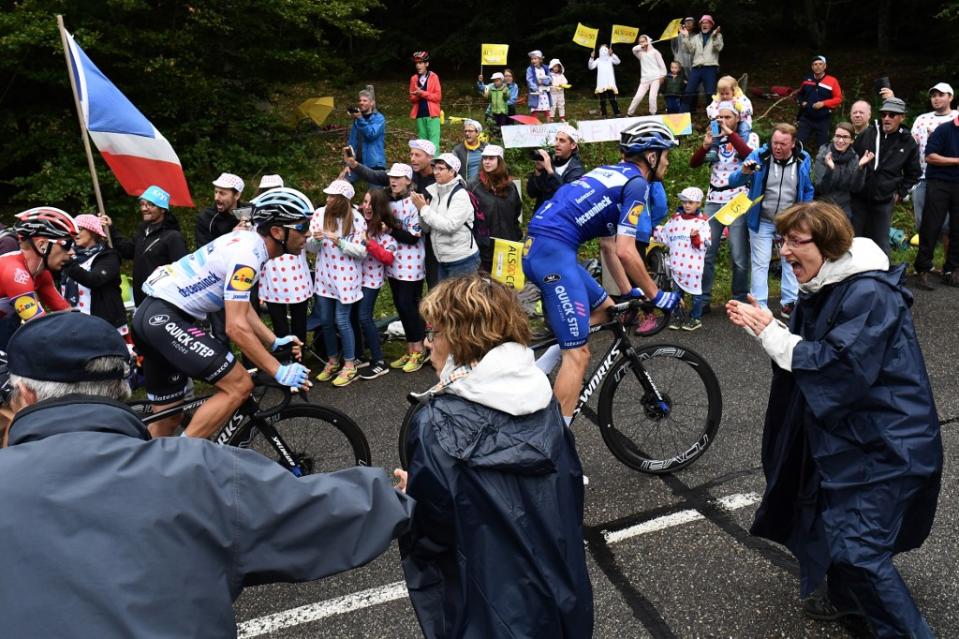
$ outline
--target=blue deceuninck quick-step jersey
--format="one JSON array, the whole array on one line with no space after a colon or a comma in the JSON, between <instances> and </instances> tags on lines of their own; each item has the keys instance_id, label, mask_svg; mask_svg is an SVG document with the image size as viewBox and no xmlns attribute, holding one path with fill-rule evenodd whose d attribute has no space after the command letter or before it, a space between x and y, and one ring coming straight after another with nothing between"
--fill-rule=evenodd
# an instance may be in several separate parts
<instances>
[{"instance_id":1,"label":"blue deceuninck quick-step jersey","mask_svg":"<svg viewBox=\"0 0 959 639\"><path fill-rule=\"evenodd\" d=\"M561 187L554 196L538 209L529 223L528 234L535 237L547 237L558 240L575 248L593 238L620 235L636 237L638 224L644 212L651 187L635 164L623 162L615 165L602 166L592 170L579 179Z\"/></svg>"}]
</instances>

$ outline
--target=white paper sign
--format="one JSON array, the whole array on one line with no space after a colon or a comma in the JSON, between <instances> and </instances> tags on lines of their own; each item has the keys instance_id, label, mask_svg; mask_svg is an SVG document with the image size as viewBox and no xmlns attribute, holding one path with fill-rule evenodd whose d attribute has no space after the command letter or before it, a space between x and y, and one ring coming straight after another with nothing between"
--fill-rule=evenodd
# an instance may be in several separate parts
<instances>
[{"instance_id":1,"label":"white paper sign","mask_svg":"<svg viewBox=\"0 0 959 639\"><path fill-rule=\"evenodd\" d=\"M505 148L519 148L552 146L555 140L556 132L566 123L550 123L535 125L510 125L501 127Z\"/></svg>"}]
</instances>

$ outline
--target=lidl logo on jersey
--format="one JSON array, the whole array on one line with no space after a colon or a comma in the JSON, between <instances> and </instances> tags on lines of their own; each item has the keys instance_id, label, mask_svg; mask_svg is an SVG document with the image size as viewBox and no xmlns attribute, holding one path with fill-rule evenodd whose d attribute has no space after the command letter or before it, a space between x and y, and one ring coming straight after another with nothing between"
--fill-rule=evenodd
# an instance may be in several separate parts
<instances>
[{"instance_id":1,"label":"lidl logo on jersey","mask_svg":"<svg viewBox=\"0 0 959 639\"><path fill-rule=\"evenodd\" d=\"M252 267L239 265L234 270L231 276L227 287L229 291L245 292L250 290L254 284L256 272Z\"/></svg>"},{"instance_id":2,"label":"lidl logo on jersey","mask_svg":"<svg viewBox=\"0 0 959 639\"><path fill-rule=\"evenodd\" d=\"M27 321L43 313L41 308L33 292L16 297L13 302L15 311L22 320Z\"/></svg>"},{"instance_id":3,"label":"lidl logo on jersey","mask_svg":"<svg viewBox=\"0 0 959 639\"><path fill-rule=\"evenodd\" d=\"M628 223L634 226L638 224L639 219L643 213L644 207L643 203L637 203L629 210L628 217Z\"/></svg>"}]
</instances>

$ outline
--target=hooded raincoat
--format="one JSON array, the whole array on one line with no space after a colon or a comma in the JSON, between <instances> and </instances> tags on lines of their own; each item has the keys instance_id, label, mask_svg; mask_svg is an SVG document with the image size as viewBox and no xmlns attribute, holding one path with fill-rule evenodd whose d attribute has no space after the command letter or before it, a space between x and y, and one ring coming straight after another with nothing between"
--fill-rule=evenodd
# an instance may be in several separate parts
<instances>
[{"instance_id":1,"label":"hooded raincoat","mask_svg":"<svg viewBox=\"0 0 959 639\"><path fill-rule=\"evenodd\" d=\"M937 412L909 309L913 297L902 285L904 265L889 269L888 259L871 240L856 237L850 251L838 260L825 262L816 277L801 286L802 292L788 328L773 320L758 338L775 363L765 424L762 457L767 486L751 532L787 546L800 562L802 597L811 594L829 572L829 597L841 609L860 609L878 637L932 636L891 560L894 554L919 547L932 528L940 485L943 455Z\"/></svg>"},{"instance_id":2,"label":"hooded raincoat","mask_svg":"<svg viewBox=\"0 0 959 639\"><path fill-rule=\"evenodd\" d=\"M466 376L451 383L417 414L409 436L410 463L407 493L418 500L411 531L400 543L409 594L426 638L458 637L483 639L528 637L579 638L592 636L593 607L582 536L583 478L571 431L565 427L546 376L535 365L532 351L513 342L493 348ZM440 377L445 380L457 377L450 362Z\"/></svg>"}]
</instances>

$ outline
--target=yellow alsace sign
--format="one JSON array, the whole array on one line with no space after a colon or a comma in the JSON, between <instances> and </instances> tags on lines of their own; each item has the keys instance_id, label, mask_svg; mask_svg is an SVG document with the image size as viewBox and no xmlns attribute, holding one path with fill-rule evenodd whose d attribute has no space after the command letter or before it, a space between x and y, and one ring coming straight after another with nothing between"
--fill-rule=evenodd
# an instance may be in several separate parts
<instances>
[{"instance_id":1,"label":"yellow alsace sign","mask_svg":"<svg viewBox=\"0 0 959 639\"><path fill-rule=\"evenodd\" d=\"M755 204L759 203L763 197L762 195L754 201L750 200L747 193L740 193L715 213L714 218L722 224L727 226L744 214Z\"/></svg>"},{"instance_id":2,"label":"yellow alsace sign","mask_svg":"<svg viewBox=\"0 0 959 639\"><path fill-rule=\"evenodd\" d=\"M581 46L592 49L595 49L598 36L598 29L585 26L580 23L578 23L576 31L572 39L573 42Z\"/></svg>"},{"instance_id":3,"label":"yellow alsace sign","mask_svg":"<svg viewBox=\"0 0 959 639\"><path fill-rule=\"evenodd\" d=\"M522 257L524 246L522 242L515 242L497 238L494 238L494 249L491 268L491 275L493 279L517 290L521 290L525 285L525 276L522 269Z\"/></svg>"},{"instance_id":4,"label":"yellow alsace sign","mask_svg":"<svg viewBox=\"0 0 959 639\"><path fill-rule=\"evenodd\" d=\"M507 61L509 45L503 44L495 44L483 43L481 46L481 65L506 65Z\"/></svg>"},{"instance_id":5,"label":"yellow alsace sign","mask_svg":"<svg viewBox=\"0 0 959 639\"><path fill-rule=\"evenodd\" d=\"M613 24L610 44L615 44L620 43L631 44L635 42L639 34L639 28Z\"/></svg>"}]
</instances>

